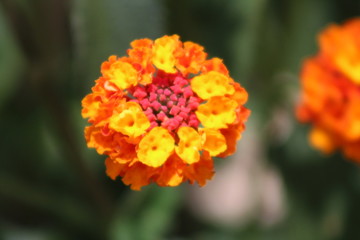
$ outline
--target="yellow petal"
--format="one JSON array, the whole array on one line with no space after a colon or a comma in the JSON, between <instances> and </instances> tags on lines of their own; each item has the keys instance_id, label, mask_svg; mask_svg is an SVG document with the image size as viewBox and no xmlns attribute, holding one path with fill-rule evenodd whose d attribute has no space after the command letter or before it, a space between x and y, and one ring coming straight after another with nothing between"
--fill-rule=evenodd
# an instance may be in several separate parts
<instances>
[{"instance_id":1,"label":"yellow petal","mask_svg":"<svg viewBox=\"0 0 360 240\"><path fill-rule=\"evenodd\" d=\"M135 86L137 83L138 77L138 73L136 69L129 63L121 61L117 61L112 64L108 70L104 71L104 76L108 78L110 82L114 83L117 87L121 89L125 89L131 86Z\"/></svg>"},{"instance_id":2,"label":"yellow petal","mask_svg":"<svg viewBox=\"0 0 360 240\"><path fill-rule=\"evenodd\" d=\"M221 134L219 130L204 128L201 132L201 134L203 138L203 148L210 153L211 156L216 156L221 153L224 152L227 148L225 136Z\"/></svg>"},{"instance_id":3,"label":"yellow petal","mask_svg":"<svg viewBox=\"0 0 360 240\"><path fill-rule=\"evenodd\" d=\"M201 147L201 138L198 132L194 129L190 127L182 127L178 130L177 134L179 138L179 143L175 150L178 156L185 162L189 164L191 164L199 161L200 157L199 151Z\"/></svg>"},{"instance_id":4,"label":"yellow petal","mask_svg":"<svg viewBox=\"0 0 360 240\"><path fill-rule=\"evenodd\" d=\"M233 123L236 119L236 114L235 110L238 105L236 101L226 97L212 97L208 102L204 104L199 106L196 114L198 118L205 128L214 128L212 129L226 128L228 123L229 124Z\"/></svg>"},{"instance_id":5,"label":"yellow petal","mask_svg":"<svg viewBox=\"0 0 360 240\"><path fill-rule=\"evenodd\" d=\"M167 130L161 127L155 127L146 135L143 138L139 143L138 154L139 161L148 166L154 167L158 167L162 165L166 161L173 151L175 142L174 139Z\"/></svg>"},{"instance_id":6,"label":"yellow petal","mask_svg":"<svg viewBox=\"0 0 360 240\"><path fill-rule=\"evenodd\" d=\"M118 114L114 114L109 120L109 127L114 130L122 133L131 137L137 137L143 134L150 127L150 123L139 104L134 102L126 102L123 107L122 111Z\"/></svg>"},{"instance_id":7,"label":"yellow petal","mask_svg":"<svg viewBox=\"0 0 360 240\"><path fill-rule=\"evenodd\" d=\"M156 40L154 46L153 51L154 49L152 60L153 63L157 68L162 70L168 73L174 73L177 71L174 67L176 63L176 59L174 55L175 51L179 48L179 44L180 44L179 38L176 34L172 36L165 36Z\"/></svg>"},{"instance_id":8,"label":"yellow petal","mask_svg":"<svg viewBox=\"0 0 360 240\"><path fill-rule=\"evenodd\" d=\"M228 77L221 73L214 71L210 71L210 72L194 77L191 81L191 87L194 92L201 98L204 99L208 99L215 96L223 96L226 94L232 95L235 91L235 90L232 84L231 86L232 80L232 79Z\"/></svg>"}]
</instances>

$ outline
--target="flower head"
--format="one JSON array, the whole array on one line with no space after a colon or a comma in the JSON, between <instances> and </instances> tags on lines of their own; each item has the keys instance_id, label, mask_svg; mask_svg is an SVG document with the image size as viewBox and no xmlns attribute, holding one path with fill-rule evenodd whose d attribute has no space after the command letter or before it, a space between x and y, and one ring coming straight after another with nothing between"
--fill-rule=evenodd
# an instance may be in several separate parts
<instances>
[{"instance_id":1,"label":"flower head","mask_svg":"<svg viewBox=\"0 0 360 240\"><path fill-rule=\"evenodd\" d=\"M212 156L224 157L234 153L236 141L239 140L250 111L243 106L247 100L247 92L229 76L228 70L219 58L208 59L203 47L190 41L182 43L177 35L162 37L153 41L149 39L134 40L131 44L132 48L127 51L128 56L122 57L111 56L101 67L102 76L96 81L91 93L82 100L82 116L87 119L91 125L85 128L85 136L88 146L96 149L98 153L108 155L105 162L107 175L113 179L121 177L123 182L135 190L154 182L161 186L176 186L186 181L195 182L202 186L214 175Z\"/></svg>"},{"instance_id":2,"label":"flower head","mask_svg":"<svg viewBox=\"0 0 360 240\"><path fill-rule=\"evenodd\" d=\"M353 19L346 22L342 25L331 25L324 30L319 36L320 52L315 56L304 61L301 77L302 90L301 97L301 102L297 110L297 116L300 121L313 123L313 128L310 134L310 140L313 146L319 149L325 153L330 153L337 149L341 149L347 157L356 161L360 162L360 19Z\"/></svg>"}]
</instances>

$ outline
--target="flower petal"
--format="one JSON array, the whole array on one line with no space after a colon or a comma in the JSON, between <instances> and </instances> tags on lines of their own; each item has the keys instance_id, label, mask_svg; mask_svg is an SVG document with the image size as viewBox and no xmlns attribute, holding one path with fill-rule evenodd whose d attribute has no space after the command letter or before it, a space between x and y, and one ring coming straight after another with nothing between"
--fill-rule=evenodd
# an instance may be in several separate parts
<instances>
[{"instance_id":1,"label":"flower petal","mask_svg":"<svg viewBox=\"0 0 360 240\"><path fill-rule=\"evenodd\" d=\"M113 149L114 145L112 136L104 136L101 131L101 128L92 126L86 126L84 132L85 138L87 142L87 146L90 148L95 148L98 153L101 154L105 154L109 152Z\"/></svg>"},{"instance_id":2,"label":"flower petal","mask_svg":"<svg viewBox=\"0 0 360 240\"><path fill-rule=\"evenodd\" d=\"M342 72L346 75L357 84L360 84L360 41L359 39L360 19L354 19L349 21L342 26L334 25L336 24L331 25L323 32L319 36L319 41L321 49L326 55L330 57L333 62L339 69Z\"/></svg>"},{"instance_id":3,"label":"flower petal","mask_svg":"<svg viewBox=\"0 0 360 240\"><path fill-rule=\"evenodd\" d=\"M102 68L102 72L104 76L104 77L108 78L110 82L114 83L119 89L125 89L131 86L133 86L137 85L138 77L138 73L137 71L130 63L119 60L117 60L105 68L105 67Z\"/></svg>"},{"instance_id":4,"label":"flower petal","mask_svg":"<svg viewBox=\"0 0 360 240\"><path fill-rule=\"evenodd\" d=\"M183 172L184 168L186 168L186 165L176 154L172 154L162 167L158 178L156 178L156 182L161 186L177 186L182 183L184 179Z\"/></svg>"},{"instance_id":5,"label":"flower petal","mask_svg":"<svg viewBox=\"0 0 360 240\"><path fill-rule=\"evenodd\" d=\"M212 71L195 77L191 80L191 87L194 92L201 98L204 99L208 99L215 96L223 96L227 94L231 95L232 94L233 94L235 90L233 85L232 84L232 79L218 72Z\"/></svg>"},{"instance_id":6,"label":"flower petal","mask_svg":"<svg viewBox=\"0 0 360 240\"><path fill-rule=\"evenodd\" d=\"M201 137L197 131L193 128L189 127L180 127L177 133L177 134L179 138L179 143L175 150L179 157L185 162L189 164L195 163L195 162L199 161L200 157L200 155L199 151L201 147Z\"/></svg>"},{"instance_id":7,"label":"flower petal","mask_svg":"<svg viewBox=\"0 0 360 240\"><path fill-rule=\"evenodd\" d=\"M228 123L229 124L233 123L236 119L236 114L235 110L238 105L236 101L226 97L212 97L208 102L204 104L199 106L197 112L196 110L196 115L205 128L214 128L212 129L226 128Z\"/></svg>"},{"instance_id":8,"label":"flower petal","mask_svg":"<svg viewBox=\"0 0 360 240\"><path fill-rule=\"evenodd\" d=\"M128 142L128 138L127 138L123 135L119 134L115 134L113 138L114 144L113 151L108 155L117 162L123 164L127 163L131 163L137 157L136 150L136 144L135 144Z\"/></svg>"},{"instance_id":9,"label":"flower petal","mask_svg":"<svg viewBox=\"0 0 360 240\"><path fill-rule=\"evenodd\" d=\"M229 75L229 72L225 65L223 63L222 59L218 58L215 57L205 61L203 65L203 67L202 72L207 73L205 72L215 71L223 74L227 76Z\"/></svg>"},{"instance_id":10,"label":"flower petal","mask_svg":"<svg viewBox=\"0 0 360 240\"><path fill-rule=\"evenodd\" d=\"M309 136L311 142L313 146L327 154L331 153L336 147L336 145L331 136L324 130L316 127L312 129Z\"/></svg>"},{"instance_id":11,"label":"flower petal","mask_svg":"<svg viewBox=\"0 0 360 240\"><path fill-rule=\"evenodd\" d=\"M142 187L149 184L152 176L155 172L155 169L147 166L143 164L140 162L135 162L134 164L128 167L124 173L122 180L124 184L129 185L132 190L137 190L137 191L141 190L141 186Z\"/></svg>"},{"instance_id":12,"label":"flower petal","mask_svg":"<svg viewBox=\"0 0 360 240\"><path fill-rule=\"evenodd\" d=\"M99 107L101 103L101 102L96 100L94 92L85 96L82 101L82 111L81 113L83 118L88 118L91 120L95 118L97 116Z\"/></svg>"},{"instance_id":13,"label":"flower petal","mask_svg":"<svg viewBox=\"0 0 360 240\"><path fill-rule=\"evenodd\" d=\"M216 156L221 153L225 151L227 148L225 136L221 134L219 130L205 128L201 130L201 134L203 138L203 149L209 152L210 156Z\"/></svg>"},{"instance_id":14,"label":"flower petal","mask_svg":"<svg viewBox=\"0 0 360 240\"><path fill-rule=\"evenodd\" d=\"M155 40L153 56L152 61L153 63L157 68L162 70L168 73L175 73L176 71L175 67L174 67L176 63L175 52L181 45L181 43L179 40L179 36L175 35L171 36L165 36L156 40Z\"/></svg>"},{"instance_id":15,"label":"flower petal","mask_svg":"<svg viewBox=\"0 0 360 240\"><path fill-rule=\"evenodd\" d=\"M240 105L242 105L246 103L248 99L248 94L246 90L242 87L241 86L239 83L235 82L234 85L235 91L231 97L233 99Z\"/></svg>"},{"instance_id":16,"label":"flower petal","mask_svg":"<svg viewBox=\"0 0 360 240\"><path fill-rule=\"evenodd\" d=\"M105 161L106 170L106 174L113 180L114 180L119 176L121 175L121 171L122 171L125 165L121 164L120 164L112 159L111 158L107 158Z\"/></svg>"},{"instance_id":17,"label":"flower petal","mask_svg":"<svg viewBox=\"0 0 360 240\"><path fill-rule=\"evenodd\" d=\"M131 44L132 48L128 50L128 54L131 59L133 64L139 66L138 70L142 73L139 80L139 83L145 85L151 83L152 79L152 73L156 71L151 61L153 53L153 41L145 38L145 39L134 40Z\"/></svg>"},{"instance_id":18,"label":"flower petal","mask_svg":"<svg viewBox=\"0 0 360 240\"><path fill-rule=\"evenodd\" d=\"M190 165L186 168L184 172L185 176L189 179L190 183L194 183L195 180L200 186L204 186L206 183L206 181L211 179L214 174L214 168L213 161L208 152L204 151L200 158L200 161Z\"/></svg>"},{"instance_id":19,"label":"flower petal","mask_svg":"<svg viewBox=\"0 0 360 240\"><path fill-rule=\"evenodd\" d=\"M139 104L134 102L127 102L122 106L122 110L118 114L114 114L109 120L109 127L118 132L120 132L131 137L137 137L143 134L151 126L149 121Z\"/></svg>"},{"instance_id":20,"label":"flower petal","mask_svg":"<svg viewBox=\"0 0 360 240\"><path fill-rule=\"evenodd\" d=\"M139 161L143 163L148 166L154 167L158 167L162 165L168 158L172 153L174 149L175 140L174 139L167 130L161 127L154 127L148 134L144 136L142 140L140 141L138 151L138 155Z\"/></svg>"},{"instance_id":21,"label":"flower petal","mask_svg":"<svg viewBox=\"0 0 360 240\"><path fill-rule=\"evenodd\" d=\"M204 47L192 42L184 42L184 49L182 53L178 58L178 60L176 66L182 73L185 77L188 73L196 74L201 70L202 64L203 64L205 60L207 55L204 51Z\"/></svg>"}]
</instances>

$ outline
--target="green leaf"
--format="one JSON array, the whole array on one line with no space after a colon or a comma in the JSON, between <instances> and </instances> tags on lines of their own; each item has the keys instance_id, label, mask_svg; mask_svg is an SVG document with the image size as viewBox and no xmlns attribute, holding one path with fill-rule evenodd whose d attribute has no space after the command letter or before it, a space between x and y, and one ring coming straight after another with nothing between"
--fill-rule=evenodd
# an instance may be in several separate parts
<instances>
[{"instance_id":1,"label":"green leaf","mask_svg":"<svg viewBox=\"0 0 360 240\"><path fill-rule=\"evenodd\" d=\"M7 99L12 96L20 82L20 74L23 73L22 70L24 67L24 60L18 45L10 29L10 27L7 23L4 12L0 4L0 31L1 35L0 40L0 71L1 75L0 86L0 110Z\"/></svg>"},{"instance_id":2,"label":"green leaf","mask_svg":"<svg viewBox=\"0 0 360 240\"><path fill-rule=\"evenodd\" d=\"M169 231L174 223L176 211L178 210L182 197L183 190L181 187L171 188L166 188L154 186L145 187L141 192L131 192L126 200L119 203L119 208L112 224L111 223L110 235L111 239L128 239L151 240L164 239L164 235Z\"/></svg>"}]
</instances>

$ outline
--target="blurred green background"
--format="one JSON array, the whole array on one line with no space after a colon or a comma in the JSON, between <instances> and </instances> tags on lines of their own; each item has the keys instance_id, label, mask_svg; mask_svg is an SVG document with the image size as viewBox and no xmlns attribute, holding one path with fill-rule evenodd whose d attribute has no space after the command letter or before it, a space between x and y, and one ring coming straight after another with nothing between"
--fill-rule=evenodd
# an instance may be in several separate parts
<instances>
[{"instance_id":1,"label":"blurred green background","mask_svg":"<svg viewBox=\"0 0 360 240\"><path fill-rule=\"evenodd\" d=\"M360 14L360 1L352 0L125 0L0 0L0 201L0 239L131 239L177 240L188 239L211 240L215 239L276 240L360 239L360 176L358 166L339 155L325 156L310 147L307 140L308 127L297 123L294 113L299 88L298 75L303 58L317 53L316 34L331 22L340 22ZM132 40L146 37L154 39L166 34L178 33L184 41L191 40L204 46L210 57L221 57L230 70L231 75L249 91L250 97L247 105L252 111L245 134L240 142L237 154L225 160L217 160L217 174L205 188L186 184L176 188L161 188L151 185L138 192L132 191L119 180L114 182L105 175L104 156L97 155L94 149L87 149L82 130L87 123L81 117L81 100L89 91L99 74L100 64L112 54L123 56Z\"/></svg>"}]
</instances>

